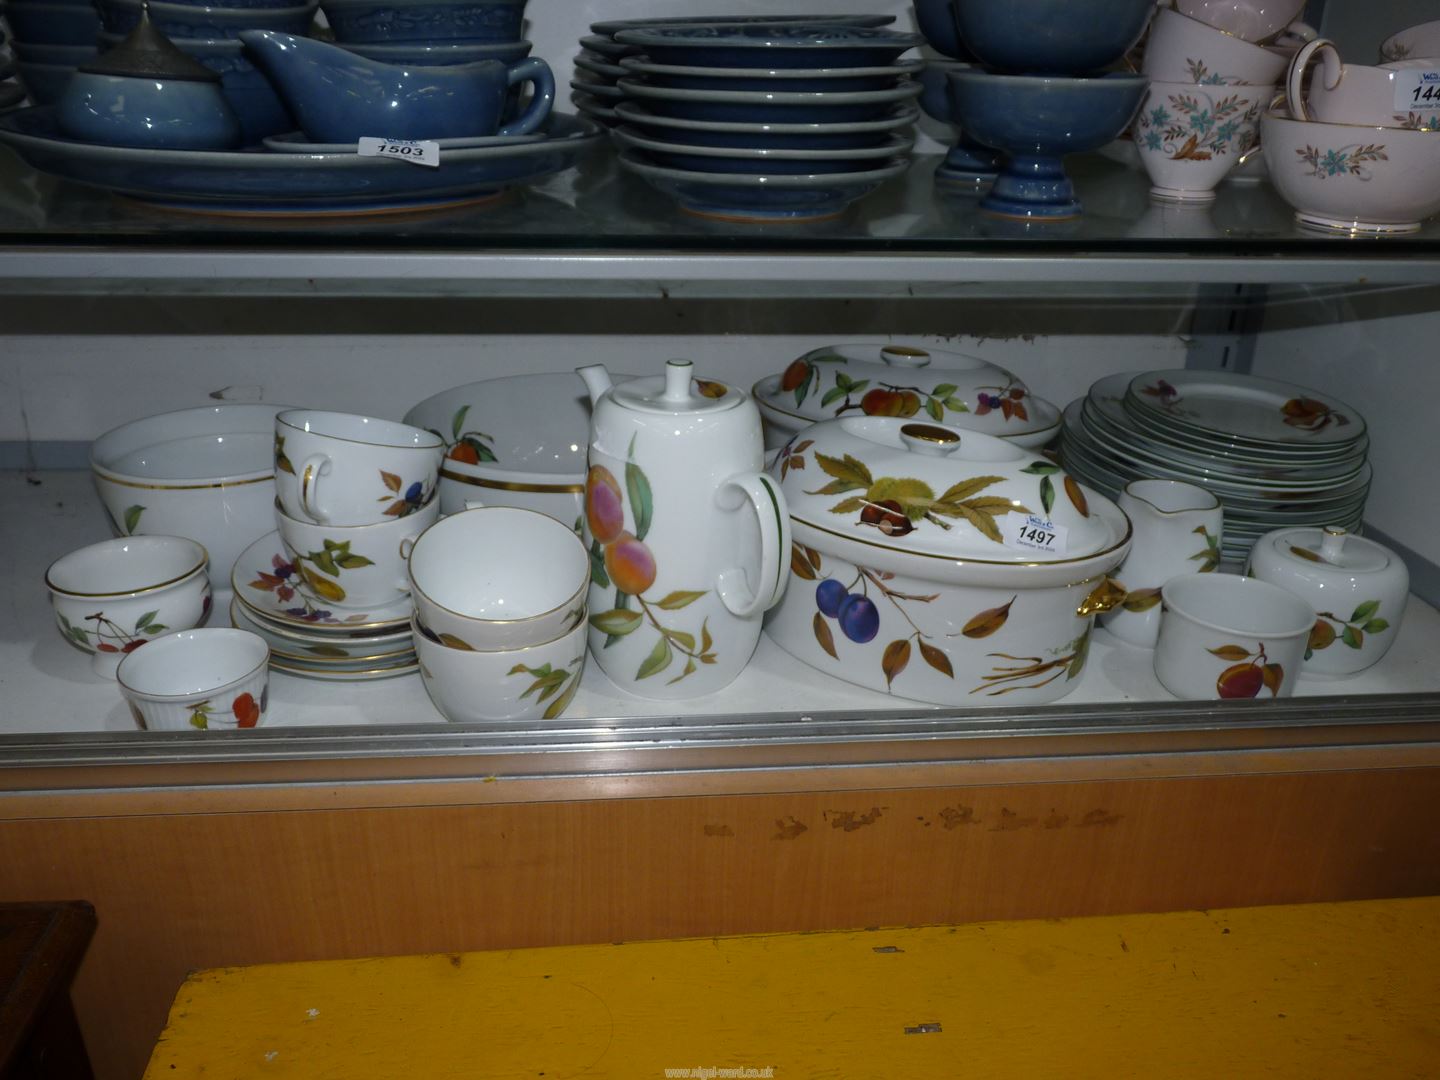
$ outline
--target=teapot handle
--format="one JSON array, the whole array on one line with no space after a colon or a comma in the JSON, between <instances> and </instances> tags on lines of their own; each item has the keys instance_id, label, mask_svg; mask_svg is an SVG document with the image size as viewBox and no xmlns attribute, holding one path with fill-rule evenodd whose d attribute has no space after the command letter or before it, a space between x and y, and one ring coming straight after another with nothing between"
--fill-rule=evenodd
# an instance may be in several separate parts
<instances>
[{"instance_id":1,"label":"teapot handle","mask_svg":"<svg viewBox=\"0 0 1440 1080\"><path fill-rule=\"evenodd\" d=\"M759 565L752 578L743 568L733 567L721 571L716 580L716 588L721 601L730 612L740 618L752 617L778 604L788 580L782 555L790 550L791 532L788 510L784 496L769 476L761 472L731 476L720 485L716 498L722 509L737 509L748 500L758 522L761 547Z\"/></svg>"}]
</instances>

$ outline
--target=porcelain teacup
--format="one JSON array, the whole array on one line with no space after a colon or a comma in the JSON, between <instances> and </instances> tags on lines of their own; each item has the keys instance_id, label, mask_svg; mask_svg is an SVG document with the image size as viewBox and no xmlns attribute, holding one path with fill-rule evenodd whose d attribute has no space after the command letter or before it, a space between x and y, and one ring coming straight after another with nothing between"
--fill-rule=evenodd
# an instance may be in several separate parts
<instances>
[{"instance_id":1,"label":"porcelain teacup","mask_svg":"<svg viewBox=\"0 0 1440 1080\"><path fill-rule=\"evenodd\" d=\"M1440 19L1413 26L1394 34L1381 43L1380 57L1383 62L1387 62L1415 58L1440 57Z\"/></svg>"},{"instance_id":2,"label":"porcelain teacup","mask_svg":"<svg viewBox=\"0 0 1440 1080\"><path fill-rule=\"evenodd\" d=\"M230 628L203 628L172 633L125 657L117 672L117 683L137 723L149 730L181 731L254 728L264 722L268 705L268 666L270 651L263 639L248 631Z\"/></svg>"},{"instance_id":3,"label":"porcelain teacup","mask_svg":"<svg viewBox=\"0 0 1440 1080\"><path fill-rule=\"evenodd\" d=\"M1142 72L1154 80L1168 82L1186 82L1210 85L1248 85L1273 86L1279 81L1292 55L1289 49L1256 45L1173 10L1163 9L1156 12L1145 51Z\"/></svg>"},{"instance_id":4,"label":"porcelain teacup","mask_svg":"<svg viewBox=\"0 0 1440 1080\"><path fill-rule=\"evenodd\" d=\"M201 544L179 536L147 535L123 537L90 545L58 558L46 571L45 581L59 628L67 641L92 654L92 671L112 678L121 659L161 635L202 625L211 610L212 594L207 570L209 557Z\"/></svg>"},{"instance_id":5,"label":"porcelain teacup","mask_svg":"<svg viewBox=\"0 0 1440 1080\"><path fill-rule=\"evenodd\" d=\"M1151 194L1159 199L1213 201L1217 185L1255 142L1260 113L1273 93L1271 87L1220 86L1152 81L1132 130L1136 148L1152 183Z\"/></svg>"},{"instance_id":6,"label":"porcelain teacup","mask_svg":"<svg viewBox=\"0 0 1440 1080\"><path fill-rule=\"evenodd\" d=\"M1313 120L1331 123L1411 128L1440 129L1440 59L1401 60L1377 66L1343 64L1333 42L1320 38L1302 47L1291 62L1287 75L1286 92L1291 116L1298 120ZM1313 74L1308 73L1313 62L1319 66Z\"/></svg>"},{"instance_id":7,"label":"porcelain teacup","mask_svg":"<svg viewBox=\"0 0 1440 1080\"><path fill-rule=\"evenodd\" d=\"M413 637L425 688L439 712L452 722L551 719L560 715L570 703L579 684L586 663L588 630L583 619L558 639L522 648L493 651L472 651L448 645L417 616L412 619Z\"/></svg>"},{"instance_id":8,"label":"porcelain teacup","mask_svg":"<svg viewBox=\"0 0 1440 1080\"><path fill-rule=\"evenodd\" d=\"M1250 42L1256 42L1271 39L1283 32L1299 16L1305 5L1305 0L1176 0L1175 7L1182 14Z\"/></svg>"},{"instance_id":9,"label":"porcelain teacup","mask_svg":"<svg viewBox=\"0 0 1440 1080\"><path fill-rule=\"evenodd\" d=\"M418 538L410 552L408 567L412 597L422 622L449 647L482 651L513 649L553 640L584 622L591 567L589 554L572 528L545 514L512 506L472 508L443 519Z\"/></svg>"},{"instance_id":10,"label":"porcelain teacup","mask_svg":"<svg viewBox=\"0 0 1440 1080\"><path fill-rule=\"evenodd\" d=\"M276 519L281 541L307 590L328 606L370 612L400 601L409 591L405 565L412 543L439 518L439 500L433 498L413 514L387 519L381 523L355 526L321 525L291 517L277 506Z\"/></svg>"},{"instance_id":11,"label":"porcelain teacup","mask_svg":"<svg viewBox=\"0 0 1440 1080\"><path fill-rule=\"evenodd\" d=\"M436 433L401 423L353 414L291 409L275 416L275 470L277 494L284 512L293 519L327 525L350 526L372 524L413 514L426 504L434 492L445 444Z\"/></svg>"}]
</instances>

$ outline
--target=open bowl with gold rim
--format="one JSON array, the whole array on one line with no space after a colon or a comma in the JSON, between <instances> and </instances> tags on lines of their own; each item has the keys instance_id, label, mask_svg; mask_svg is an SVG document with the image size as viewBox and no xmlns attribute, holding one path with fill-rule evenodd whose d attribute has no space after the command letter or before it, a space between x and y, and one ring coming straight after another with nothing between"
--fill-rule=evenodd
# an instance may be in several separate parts
<instances>
[{"instance_id":1,"label":"open bowl with gold rim","mask_svg":"<svg viewBox=\"0 0 1440 1080\"><path fill-rule=\"evenodd\" d=\"M1009 441L930 422L871 416L849 416L813 425L788 442L772 466L789 508L794 539L786 594L767 620L766 633L798 661L860 686L939 705L1031 705L1051 702L1077 688L1085 668L1093 617L1122 601L1124 590L1107 577L1130 550L1131 523L1115 502L1080 484L1049 460Z\"/></svg>"},{"instance_id":2,"label":"open bowl with gold rim","mask_svg":"<svg viewBox=\"0 0 1440 1080\"><path fill-rule=\"evenodd\" d=\"M510 506L542 512L579 530L589 442L590 402L583 382L574 372L519 375L479 381L440 392L411 408L403 418L404 423L436 432L446 443L438 487L441 512L449 515L474 506Z\"/></svg>"},{"instance_id":3,"label":"open bowl with gold rim","mask_svg":"<svg viewBox=\"0 0 1440 1080\"><path fill-rule=\"evenodd\" d=\"M814 422L853 415L925 419L1006 439L1028 449L1038 449L1060 432L1061 413L1054 405L1033 395L1023 381L1007 369L963 353L903 345L839 344L818 347L790 362L783 372L757 381L752 390L766 426L767 446L776 447Z\"/></svg>"}]
</instances>

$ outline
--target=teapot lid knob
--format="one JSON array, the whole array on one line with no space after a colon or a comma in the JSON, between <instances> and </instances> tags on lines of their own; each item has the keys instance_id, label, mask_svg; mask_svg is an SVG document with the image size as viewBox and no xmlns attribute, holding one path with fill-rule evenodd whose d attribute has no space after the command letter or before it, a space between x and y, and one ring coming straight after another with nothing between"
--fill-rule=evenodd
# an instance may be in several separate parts
<instances>
[{"instance_id":1,"label":"teapot lid knob","mask_svg":"<svg viewBox=\"0 0 1440 1080\"><path fill-rule=\"evenodd\" d=\"M886 346L881 348L880 353L882 361L888 365L907 368L920 368L929 365L931 358L929 353L922 349L904 346Z\"/></svg>"},{"instance_id":2,"label":"teapot lid knob","mask_svg":"<svg viewBox=\"0 0 1440 1080\"><path fill-rule=\"evenodd\" d=\"M1344 548L1347 532L1344 528L1336 526L1325 526L1322 531L1322 538L1319 555L1328 562L1338 562Z\"/></svg>"},{"instance_id":3,"label":"teapot lid knob","mask_svg":"<svg viewBox=\"0 0 1440 1080\"><path fill-rule=\"evenodd\" d=\"M665 388L663 394L664 401L680 404L688 403L692 396L690 387L694 366L691 361L682 359L672 359L667 361L665 371Z\"/></svg>"},{"instance_id":4,"label":"teapot lid knob","mask_svg":"<svg viewBox=\"0 0 1440 1080\"><path fill-rule=\"evenodd\" d=\"M901 440L909 451L927 456L942 457L952 453L960 448L961 440L959 433L949 428L931 424L911 423L903 426L900 430Z\"/></svg>"}]
</instances>

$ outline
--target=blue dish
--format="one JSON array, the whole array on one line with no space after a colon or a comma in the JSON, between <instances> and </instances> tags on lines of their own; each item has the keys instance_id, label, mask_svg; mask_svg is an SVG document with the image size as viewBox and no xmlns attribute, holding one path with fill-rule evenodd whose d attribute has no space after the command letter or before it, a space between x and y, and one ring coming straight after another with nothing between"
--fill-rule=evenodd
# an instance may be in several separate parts
<instances>
[{"instance_id":1,"label":"blue dish","mask_svg":"<svg viewBox=\"0 0 1440 1080\"><path fill-rule=\"evenodd\" d=\"M323 10L338 42L344 44L360 44L414 42L435 44L444 41L461 41L494 43L520 41L526 0L325 0Z\"/></svg>"},{"instance_id":2,"label":"blue dish","mask_svg":"<svg viewBox=\"0 0 1440 1080\"><path fill-rule=\"evenodd\" d=\"M585 50L574 57L574 64L577 69L584 71L604 82L612 84L619 78L627 74L627 70L617 64L609 63L602 57L597 57Z\"/></svg>"},{"instance_id":3,"label":"blue dish","mask_svg":"<svg viewBox=\"0 0 1440 1080\"><path fill-rule=\"evenodd\" d=\"M951 126L956 135L956 141L935 173L937 183L971 188L991 182L996 178L1001 161L1000 155L994 150L965 135L953 120L949 92L949 72L969 70L975 65L958 61L930 61L919 78L924 91L919 100L922 110L933 119Z\"/></svg>"},{"instance_id":4,"label":"blue dish","mask_svg":"<svg viewBox=\"0 0 1440 1080\"><path fill-rule=\"evenodd\" d=\"M620 43L641 47L654 63L719 67L802 68L875 66L893 61L909 49L925 42L919 34L875 28L827 24L786 23L720 24L713 23L689 26L669 25L619 31L615 36Z\"/></svg>"},{"instance_id":5,"label":"blue dish","mask_svg":"<svg viewBox=\"0 0 1440 1080\"><path fill-rule=\"evenodd\" d=\"M685 89L714 90L828 92L858 92L886 89L896 85L901 77L915 74L924 68L922 60L898 60L891 64L871 67L778 69L726 68L658 64L643 56L624 59L619 68L621 75L630 74L645 78L650 84Z\"/></svg>"},{"instance_id":6,"label":"blue dish","mask_svg":"<svg viewBox=\"0 0 1440 1080\"><path fill-rule=\"evenodd\" d=\"M866 14L846 15L842 14L778 15L688 16L608 20L592 23L590 29L594 35L612 36L623 30L652 28L658 26L732 26L762 23L769 24L787 24L868 27L886 26L896 21L894 15Z\"/></svg>"},{"instance_id":7,"label":"blue dish","mask_svg":"<svg viewBox=\"0 0 1440 1080\"><path fill-rule=\"evenodd\" d=\"M601 142L602 133L595 125L575 117L556 114L551 121L551 137L537 142L453 151L434 169L355 154L277 154L255 151L193 151L120 148L75 142L59 134L51 108L30 108L0 116L0 142L8 145L29 165L44 172L161 206L209 213L278 216L345 214L409 210L482 201L510 187L566 169Z\"/></svg>"},{"instance_id":8,"label":"blue dish","mask_svg":"<svg viewBox=\"0 0 1440 1080\"><path fill-rule=\"evenodd\" d=\"M1156 8L1154 0L948 0L953 5L961 39L980 62L1005 72L1056 75L1081 75L1100 71L1123 56L1140 38Z\"/></svg>"},{"instance_id":9,"label":"blue dish","mask_svg":"<svg viewBox=\"0 0 1440 1080\"><path fill-rule=\"evenodd\" d=\"M621 58L637 54L641 51L638 47L619 44L607 35L592 34L583 36L578 40L581 47L612 62L618 63Z\"/></svg>"},{"instance_id":10,"label":"blue dish","mask_svg":"<svg viewBox=\"0 0 1440 1080\"><path fill-rule=\"evenodd\" d=\"M888 90L847 93L807 92L712 91L658 87L638 78L628 77L619 81L618 88L631 98L641 100L656 113L687 119L747 123L845 123L880 119L888 115L894 106L918 97L921 92L920 84L908 82Z\"/></svg>"},{"instance_id":11,"label":"blue dish","mask_svg":"<svg viewBox=\"0 0 1440 1080\"><path fill-rule=\"evenodd\" d=\"M891 162L879 168L864 171L818 175L740 175L672 169L641 160L634 150L622 151L619 165L677 200L682 210L699 216L730 221L761 223L809 222L839 216L848 206L907 169L908 161Z\"/></svg>"},{"instance_id":12,"label":"blue dish","mask_svg":"<svg viewBox=\"0 0 1440 1080\"><path fill-rule=\"evenodd\" d=\"M627 101L617 105L615 111L621 119L648 134L669 142L699 146L764 149L848 149L879 146L886 142L890 133L907 129L915 120L918 110L912 105L895 106L881 119L844 124L803 123L799 124L762 124L698 121L658 114L639 102Z\"/></svg>"},{"instance_id":13,"label":"blue dish","mask_svg":"<svg viewBox=\"0 0 1440 1080\"><path fill-rule=\"evenodd\" d=\"M523 40L493 43L475 42L445 42L432 44L424 42L402 42L390 44L342 44L342 48L357 55L389 64L412 64L424 66L448 66L488 59L493 59L508 64L527 57L532 51L532 42Z\"/></svg>"},{"instance_id":14,"label":"blue dish","mask_svg":"<svg viewBox=\"0 0 1440 1080\"><path fill-rule=\"evenodd\" d=\"M768 149L700 147L657 139L629 125L616 128L612 134L619 146L640 152L639 159L679 170L741 174L816 174L855 172L875 168L909 153L914 139L893 134L878 146L843 150L797 149Z\"/></svg>"},{"instance_id":15,"label":"blue dish","mask_svg":"<svg viewBox=\"0 0 1440 1080\"><path fill-rule=\"evenodd\" d=\"M56 106L56 124L66 136L81 141L115 146L178 149L230 149L240 146L242 129L220 90L220 78L191 62L196 71L179 78L126 75L80 70L71 77Z\"/></svg>"},{"instance_id":16,"label":"blue dish","mask_svg":"<svg viewBox=\"0 0 1440 1080\"><path fill-rule=\"evenodd\" d=\"M955 0L913 0L913 8L918 28L933 49L947 57L958 60L973 62L974 58L960 38L955 12Z\"/></svg>"},{"instance_id":17,"label":"blue dish","mask_svg":"<svg viewBox=\"0 0 1440 1080\"><path fill-rule=\"evenodd\" d=\"M75 45L95 45L100 28L99 16L92 7L45 3L21 2L14 0L4 6L3 13L16 40L36 44Z\"/></svg>"},{"instance_id":18,"label":"blue dish","mask_svg":"<svg viewBox=\"0 0 1440 1080\"><path fill-rule=\"evenodd\" d=\"M1011 155L981 207L994 213L1028 219L1059 219L1077 216L1081 209L1061 161L1065 154L1096 150L1128 128L1150 85L1146 76L1114 74L1098 78L1075 78L996 75L977 70L957 70L948 72L953 116L967 133L984 144Z\"/></svg>"},{"instance_id":19,"label":"blue dish","mask_svg":"<svg viewBox=\"0 0 1440 1080\"><path fill-rule=\"evenodd\" d=\"M147 4L150 21L163 35L177 41L181 39L235 39L243 31L249 29L269 29L302 35L308 33L317 7L314 0L296 5L284 5L279 2L264 8L226 8L198 7L156 0ZM143 0L94 0L104 32L124 37L139 24Z\"/></svg>"}]
</instances>

